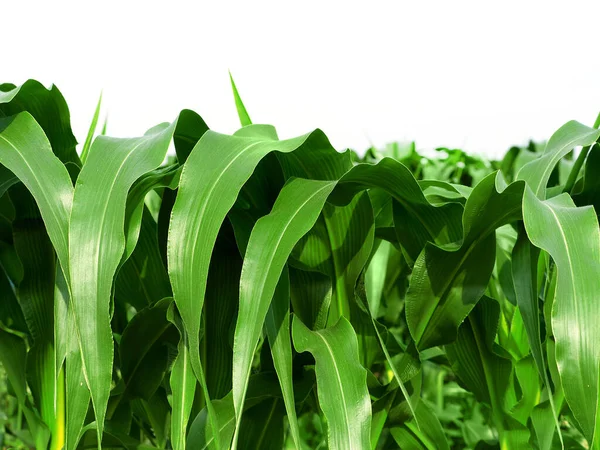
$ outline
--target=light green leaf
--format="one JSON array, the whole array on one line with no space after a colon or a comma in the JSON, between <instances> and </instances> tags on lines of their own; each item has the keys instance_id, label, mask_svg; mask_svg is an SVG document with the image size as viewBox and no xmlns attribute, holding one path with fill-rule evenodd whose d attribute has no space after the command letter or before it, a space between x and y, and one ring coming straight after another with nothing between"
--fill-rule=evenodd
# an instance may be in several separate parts
<instances>
[{"instance_id":1,"label":"light green leaf","mask_svg":"<svg viewBox=\"0 0 600 450\"><path fill-rule=\"evenodd\" d=\"M316 331L310 330L294 315L292 330L294 346L298 352L310 351L315 357L318 395L321 408L327 419L329 448L333 450L369 449L370 444L371 410L369 395L366 384L366 370L359 364L358 345L353 328L343 316L335 326Z\"/></svg>"},{"instance_id":2,"label":"light green leaf","mask_svg":"<svg viewBox=\"0 0 600 450\"><path fill-rule=\"evenodd\" d=\"M92 145L89 155L76 183L69 226L69 255L71 275L71 300L80 340L84 373L90 391L96 417L98 441L101 441L102 432L112 376L113 348L109 309L113 280L125 247L124 225L127 193L137 179L159 166L164 159L177 122L140 138L122 139L99 136Z\"/></svg>"},{"instance_id":3,"label":"light green leaf","mask_svg":"<svg viewBox=\"0 0 600 450\"><path fill-rule=\"evenodd\" d=\"M600 305L597 300L598 280L600 276L600 232L597 217L592 207L576 207L567 193L546 201L539 200L533 191L528 188L523 199L523 217L527 234L534 245L548 252L556 264L558 277L552 312L552 328L556 342L556 359L566 400L589 442L593 443L600 438L596 432L599 405L598 384L600 380L600 330L597 320L600 315Z\"/></svg>"},{"instance_id":4,"label":"light green leaf","mask_svg":"<svg viewBox=\"0 0 600 450\"><path fill-rule=\"evenodd\" d=\"M316 220L329 194L335 186L335 182L317 181L294 178L284 186L270 214L258 220L252 232L245 256L240 283L240 304L234 340L233 391L238 427L241 420L244 398L247 388L252 359L269 306L285 264L293 248L301 237L308 232ZM282 380L282 389L286 398L286 406L291 422L296 414L293 410L293 397L289 389L291 378L284 382L289 376ZM237 427L234 439L234 449L238 434ZM284 369L280 366L278 372Z\"/></svg>"},{"instance_id":5,"label":"light green leaf","mask_svg":"<svg viewBox=\"0 0 600 450\"><path fill-rule=\"evenodd\" d=\"M576 146L585 146L593 144L600 136L600 130L588 127L576 121L570 121L557 130L552 136L548 142L542 156L524 165L517 174L517 179L526 181L533 192L538 198L546 199L546 187L553 169L562 158Z\"/></svg>"},{"instance_id":6,"label":"light green leaf","mask_svg":"<svg viewBox=\"0 0 600 450\"><path fill-rule=\"evenodd\" d=\"M237 89L236 85L230 72L229 74L231 85L233 92L234 98L239 119L242 127L253 124L248 114L241 98Z\"/></svg>"},{"instance_id":7,"label":"light green leaf","mask_svg":"<svg viewBox=\"0 0 600 450\"><path fill-rule=\"evenodd\" d=\"M85 164L92 142L97 126L99 118L100 110L102 102L102 91L99 97L95 111L90 124L86 138L83 145L80 157L83 164Z\"/></svg>"}]
</instances>

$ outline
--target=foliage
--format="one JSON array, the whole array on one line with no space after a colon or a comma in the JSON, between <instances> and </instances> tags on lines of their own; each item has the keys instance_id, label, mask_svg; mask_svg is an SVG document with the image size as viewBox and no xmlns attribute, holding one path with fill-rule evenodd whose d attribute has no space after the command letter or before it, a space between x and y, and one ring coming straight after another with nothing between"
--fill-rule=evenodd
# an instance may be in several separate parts
<instances>
[{"instance_id":1,"label":"foliage","mask_svg":"<svg viewBox=\"0 0 600 450\"><path fill-rule=\"evenodd\" d=\"M235 101L243 128L229 136L212 131L198 114L184 109L173 122L157 125L141 137L124 140L96 134L100 101L80 157L71 128L68 107L59 91L30 80L21 86L0 84L0 444L7 448L246 449L369 449L600 448L600 327L600 230L598 225L600 153L598 122L591 128L571 120L542 145L511 148L501 161L486 161L455 149L439 148L433 157L419 154L414 143L369 150L362 156L353 151L337 152L321 130L281 141L272 126L253 124L232 80ZM572 149L583 146L576 160Z\"/></svg>"}]
</instances>

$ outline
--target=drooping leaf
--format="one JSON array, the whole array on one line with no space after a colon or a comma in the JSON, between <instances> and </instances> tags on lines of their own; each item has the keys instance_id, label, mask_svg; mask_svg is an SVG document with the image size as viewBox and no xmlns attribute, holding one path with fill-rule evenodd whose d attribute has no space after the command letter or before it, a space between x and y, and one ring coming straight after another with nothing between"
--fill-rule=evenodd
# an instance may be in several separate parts
<instances>
[{"instance_id":1,"label":"drooping leaf","mask_svg":"<svg viewBox=\"0 0 600 450\"><path fill-rule=\"evenodd\" d=\"M234 403L239 427L252 359L269 306L286 261L299 239L308 232L316 220L329 194L335 186L334 182L312 181L296 178L286 184L276 202L271 213L258 221L253 230L245 255L240 282L240 305L234 341L234 362L233 381ZM291 394L288 390L289 385L285 384L282 388L286 396L287 413L292 415ZM235 448L237 434L237 430L233 441Z\"/></svg>"},{"instance_id":2,"label":"drooping leaf","mask_svg":"<svg viewBox=\"0 0 600 450\"><path fill-rule=\"evenodd\" d=\"M577 208L567 193L545 201L538 199L533 191L528 188L523 199L523 217L528 237L534 245L548 252L556 264L558 277L552 312L552 328L556 341L556 359L566 400L589 442L599 439L596 432L599 411L598 386L600 379L600 329L597 325L597 318L600 314L600 306L596 300L597 282L600 276L600 233L597 216L591 207Z\"/></svg>"},{"instance_id":3,"label":"drooping leaf","mask_svg":"<svg viewBox=\"0 0 600 450\"><path fill-rule=\"evenodd\" d=\"M545 190L553 169L560 160L576 146L593 144L600 136L600 130L588 127L576 121L570 121L557 130L552 136L548 142L542 156L534 160L523 166L517 174L517 179L525 180L536 196L543 199L546 199Z\"/></svg>"},{"instance_id":4,"label":"drooping leaf","mask_svg":"<svg viewBox=\"0 0 600 450\"><path fill-rule=\"evenodd\" d=\"M349 322L343 316L335 326L315 331L310 330L294 315L292 330L294 346L298 352L310 351L316 359L317 388L321 408L328 422L328 447L333 450L344 449L362 449L370 447L371 407L366 382L366 372L359 362L356 336Z\"/></svg>"},{"instance_id":5,"label":"drooping leaf","mask_svg":"<svg viewBox=\"0 0 600 450\"><path fill-rule=\"evenodd\" d=\"M190 339L191 361L195 374L201 383L206 396L207 391L203 369L199 357L199 333L211 255L220 228L228 212L234 204L240 190L262 158L272 151L287 153L302 147L308 149L328 144L327 139L320 130L294 139L280 141L270 139L244 136L248 131L244 127L238 136L228 136L209 131L202 136L188 157L181 176L177 198L171 216L168 245L168 266L174 297ZM210 412L210 401L206 400ZM219 425L214 424L215 432Z\"/></svg>"},{"instance_id":6,"label":"drooping leaf","mask_svg":"<svg viewBox=\"0 0 600 450\"><path fill-rule=\"evenodd\" d=\"M385 190L395 199L395 217L394 222L397 236L402 246L413 261L417 258L422 249L427 242L434 242L440 244L447 244L460 239L462 206L458 203L451 203L439 206L435 206L428 202L414 177L406 167L398 162L389 158L384 158L377 165L361 164L356 166L340 179L338 186L332 196L332 201L338 204L345 204L358 192L367 188L377 188Z\"/></svg>"}]
</instances>

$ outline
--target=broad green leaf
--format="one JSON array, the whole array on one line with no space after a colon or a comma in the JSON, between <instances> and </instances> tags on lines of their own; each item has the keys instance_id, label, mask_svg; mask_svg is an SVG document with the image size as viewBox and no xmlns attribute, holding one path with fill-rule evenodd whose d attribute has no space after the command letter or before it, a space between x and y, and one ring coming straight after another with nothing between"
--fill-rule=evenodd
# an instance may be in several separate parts
<instances>
[{"instance_id":1,"label":"broad green leaf","mask_svg":"<svg viewBox=\"0 0 600 450\"><path fill-rule=\"evenodd\" d=\"M369 304L369 309L374 317L377 317L381 303L385 284L386 272L387 265L392 245L388 242L384 241L380 241L374 254L370 261L365 274L365 286L367 297Z\"/></svg>"},{"instance_id":2,"label":"broad green leaf","mask_svg":"<svg viewBox=\"0 0 600 450\"><path fill-rule=\"evenodd\" d=\"M310 330L294 315L292 330L294 346L298 352L310 351L316 359L317 386L320 405L328 423L328 447L333 450L365 449L370 447L371 407L366 382L366 370L359 364L358 346L356 336L350 323L342 317L335 326L316 331Z\"/></svg>"},{"instance_id":3,"label":"broad green leaf","mask_svg":"<svg viewBox=\"0 0 600 450\"><path fill-rule=\"evenodd\" d=\"M293 248L301 237L308 232L316 220L329 194L335 186L335 182L305 180L300 178L295 178L290 180L282 190L270 214L260 219L253 229L245 255L240 282L240 304L234 340L233 389L238 428L241 418L244 398L248 383L252 359L269 306L285 264ZM286 406L292 422L294 416L291 393L288 384L281 378L283 391L286 397ZM238 432L237 427L234 442L235 449Z\"/></svg>"},{"instance_id":4,"label":"broad green leaf","mask_svg":"<svg viewBox=\"0 0 600 450\"><path fill-rule=\"evenodd\" d=\"M73 310L69 307L68 316L68 331L67 352L65 360L65 384L66 406L65 424L66 428L65 445L65 450L74 450L78 445L90 401L90 395L84 375L82 364L81 350L79 344L79 336L77 335L76 324Z\"/></svg>"},{"instance_id":5,"label":"broad green leaf","mask_svg":"<svg viewBox=\"0 0 600 450\"><path fill-rule=\"evenodd\" d=\"M522 424L526 426L533 409L540 400L542 387L538 371L532 356L528 356L516 362L514 366L516 378L520 387L521 397L518 402L510 411L510 415Z\"/></svg>"},{"instance_id":6,"label":"broad green leaf","mask_svg":"<svg viewBox=\"0 0 600 450\"><path fill-rule=\"evenodd\" d=\"M56 251L67 280L71 279L69 273L68 227L73 195L73 187L68 173L65 167L53 153L49 143L43 131L32 116L27 111L12 117L0 119L0 163L13 172L32 194L36 201L45 224L48 235Z\"/></svg>"},{"instance_id":7,"label":"broad green leaf","mask_svg":"<svg viewBox=\"0 0 600 450\"><path fill-rule=\"evenodd\" d=\"M83 367L96 416L98 442L101 438L112 376L113 346L109 310L113 280L125 247L124 225L127 193L137 179L159 166L164 159L177 122L139 138L121 139L99 136L92 145L89 155L76 183L69 226L69 256L71 275L71 302L75 316L82 354Z\"/></svg>"},{"instance_id":8,"label":"broad green leaf","mask_svg":"<svg viewBox=\"0 0 600 450\"><path fill-rule=\"evenodd\" d=\"M569 196L564 194L546 201L539 200L533 191L527 189L523 199L523 217L527 234L534 245L548 252L556 264L558 277L552 312L552 329L556 342L556 359L566 400L580 425L585 436L593 446L599 438L596 434L597 418L599 411L598 393L600 377L600 330L596 321L600 314L600 306L597 301L597 281L600 276L600 232L597 217L592 207L577 208Z\"/></svg>"},{"instance_id":9,"label":"broad green leaf","mask_svg":"<svg viewBox=\"0 0 600 450\"><path fill-rule=\"evenodd\" d=\"M319 148L328 143L327 138L319 130L297 138L282 141L253 137L244 137L243 132L248 132L243 128L240 136L228 136L209 131L202 136L186 160L181 177L177 197L171 215L168 244L168 266L174 297L190 340L191 362L195 374L203 386L203 390L207 393L204 374L199 355L199 336L202 310L206 293L206 286L211 256L218 232L228 212L235 202L240 190L262 158L273 151L287 153L301 148ZM207 398L207 406L211 409L210 402Z\"/></svg>"}]
</instances>

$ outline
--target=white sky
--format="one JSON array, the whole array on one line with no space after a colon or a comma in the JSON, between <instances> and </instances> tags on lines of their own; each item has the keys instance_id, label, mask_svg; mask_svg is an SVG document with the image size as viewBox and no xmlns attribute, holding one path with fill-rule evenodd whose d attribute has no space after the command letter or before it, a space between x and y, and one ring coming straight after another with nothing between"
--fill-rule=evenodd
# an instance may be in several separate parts
<instances>
[{"instance_id":1,"label":"white sky","mask_svg":"<svg viewBox=\"0 0 600 450\"><path fill-rule=\"evenodd\" d=\"M47 85L55 83L69 102L75 135L83 142L101 89L105 90L103 114L108 112L108 134L115 136L136 136L157 123L173 120L182 108L194 109L217 131L230 133L239 128L227 72L230 68L253 122L272 123L284 139L321 127L337 149L352 147L358 150L396 140L416 140L420 149L439 146L460 147L475 153L498 156L513 144L526 143L529 138L544 139L570 118L591 125L600 109L600 1L540 1L368 1L224 1L96 2L39 2L7 0L0 5L0 24L3 38L0 55L0 82L20 83L33 77Z\"/></svg>"}]
</instances>

